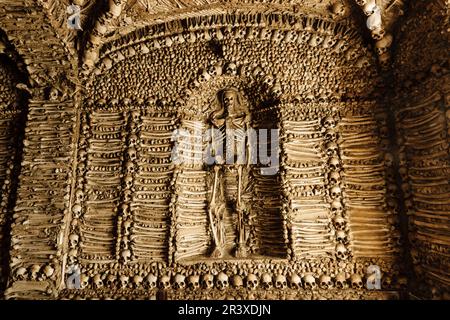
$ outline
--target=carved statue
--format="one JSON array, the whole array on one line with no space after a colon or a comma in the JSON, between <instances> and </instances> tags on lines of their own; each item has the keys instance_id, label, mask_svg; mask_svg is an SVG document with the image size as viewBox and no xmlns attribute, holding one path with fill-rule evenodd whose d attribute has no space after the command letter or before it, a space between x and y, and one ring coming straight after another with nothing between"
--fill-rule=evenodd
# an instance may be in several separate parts
<instances>
[{"instance_id":1,"label":"carved statue","mask_svg":"<svg viewBox=\"0 0 450 320\"><path fill-rule=\"evenodd\" d=\"M242 200L243 184L243 179L244 167L249 167L251 156L251 142L247 133L250 128L251 116L249 109L243 101L242 94L235 88L231 87L223 90L218 93L218 98L220 107L211 114L210 119L212 125L211 144L212 154L216 160L216 164L213 165L214 169L214 180L211 200L209 204L208 212L213 236L213 243L214 247L211 256L216 258L223 257L226 244L224 221L224 214L229 210L233 210L237 215L236 229L237 233L236 247L234 253L235 257L246 257L248 253L247 242L249 234L245 222L248 211ZM237 172L238 179L237 186L237 195L232 204L227 206L228 198L226 200L223 183L222 185L223 170L228 170L232 172ZM223 153L223 144L227 145L225 155Z\"/></svg>"}]
</instances>

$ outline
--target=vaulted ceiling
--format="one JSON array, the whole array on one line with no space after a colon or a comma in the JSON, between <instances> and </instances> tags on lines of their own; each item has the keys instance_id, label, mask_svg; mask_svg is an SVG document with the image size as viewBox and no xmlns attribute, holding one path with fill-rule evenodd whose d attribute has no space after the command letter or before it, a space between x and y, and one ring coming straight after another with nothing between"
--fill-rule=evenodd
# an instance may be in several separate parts
<instances>
[{"instance_id":1,"label":"vaulted ceiling","mask_svg":"<svg viewBox=\"0 0 450 320\"><path fill-rule=\"evenodd\" d=\"M404 14L405 1L401 0L254 0L237 1L233 0L224 1L204 0L189 1L185 0L113 0L106 1L96 0L52 0L1 0L0 5L0 27L5 35L3 40L11 56L14 50L21 56L29 74L32 84L42 84L45 78L58 79L62 77L70 78L75 83L77 65L86 64L87 57L97 56L99 49L103 44L142 27L188 17L244 11L249 12L276 13L286 12L317 15L336 21L347 20L369 37L370 33L365 22L368 18L365 12L374 10L374 3L380 8L382 16L382 27L387 35L394 31L396 21ZM79 5L82 30L71 29L67 27L67 20L73 12L68 9L71 4ZM52 60L51 66L45 63ZM386 54L383 59L389 58Z\"/></svg>"}]
</instances>

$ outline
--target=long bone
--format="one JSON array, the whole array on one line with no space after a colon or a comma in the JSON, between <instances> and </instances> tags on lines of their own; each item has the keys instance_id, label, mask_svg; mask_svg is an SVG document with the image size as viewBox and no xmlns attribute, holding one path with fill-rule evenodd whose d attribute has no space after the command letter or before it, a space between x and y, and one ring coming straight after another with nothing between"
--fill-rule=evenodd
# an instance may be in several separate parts
<instances>
[{"instance_id":1,"label":"long bone","mask_svg":"<svg viewBox=\"0 0 450 320\"><path fill-rule=\"evenodd\" d=\"M355 160L363 160L367 161L379 159L380 155L379 153L368 154L360 155L356 155L356 156L352 154L351 156L347 156L345 152L341 155L341 159L344 161L350 160L348 161Z\"/></svg>"},{"instance_id":2,"label":"long bone","mask_svg":"<svg viewBox=\"0 0 450 320\"><path fill-rule=\"evenodd\" d=\"M438 111L434 111L436 112L431 112L424 116L420 117L422 118L405 119L401 122L400 127L405 130L415 129L420 127L424 127L428 124L432 124L439 123L439 122L435 120L443 115Z\"/></svg>"}]
</instances>

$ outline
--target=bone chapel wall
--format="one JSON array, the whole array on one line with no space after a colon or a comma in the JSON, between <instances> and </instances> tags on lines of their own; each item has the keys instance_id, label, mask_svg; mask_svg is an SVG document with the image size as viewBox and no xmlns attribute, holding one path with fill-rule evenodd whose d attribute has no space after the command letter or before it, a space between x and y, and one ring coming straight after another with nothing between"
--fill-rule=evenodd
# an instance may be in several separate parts
<instances>
[{"instance_id":1,"label":"bone chapel wall","mask_svg":"<svg viewBox=\"0 0 450 320\"><path fill-rule=\"evenodd\" d=\"M0 183L2 187L0 222L2 293L7 299L115 298L214 299L349 299L448 298L448 263L447 259L449 127L447 39L443 35L449 23L443 0L410 5L405 16L393 23L404 7L396 3L382 7L384 26L377 21L376 10L363 0L347 5L333 1L310 10L293 5L251 1L232 9L218 1L174 11L165 21L158 6L149 5L144 15L124 1L112 1L107 5L86 3L81 22L84 27L78 50L72 32L58 30L57 5L38 7L31 17L8 3L0 5L4 35L0 43L2 134L0 138ZM249 148L251 139L259 142L252 164L203 161L204 152L215 141L230 142L227 130L254 130L255 137L239 137L233 142ZM17 36L24 30L12 22L33 19L33 30L24 41ZM263 140L260 129L275 130L278 140ZM48 39L39 47L41 25ZM97 8L99 17L85 15ZM274 157L264 162L264 151ZM75 289L70 281L75 278L80 282Z\"/></svg>"}]
</instances>

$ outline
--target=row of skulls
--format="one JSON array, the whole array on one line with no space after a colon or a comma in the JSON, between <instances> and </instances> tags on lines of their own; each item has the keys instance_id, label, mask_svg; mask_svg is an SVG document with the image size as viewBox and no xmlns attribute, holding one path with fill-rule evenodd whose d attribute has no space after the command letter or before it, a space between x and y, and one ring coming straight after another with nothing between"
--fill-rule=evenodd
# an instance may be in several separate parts
<instances>
[{"instance_id":1,"label":"row of skulls","mask_svg":"<svg viewBox=\"0 0 450 320\"><path fill-rule=\"evenodd\" d=\"M81 284L81 288L86 288L90 287L98 289L105 287L110 288L118 286L123 289L144 287L150 289L171 290L181 290L186 289L190 290L205 289L214 289L224 290L228 288L245 288L249 290L264 289L285 289L289 288L295 290L303 289L307 290L320 289L333 289L331 288L344 289L348 288L357 289L363 289L364 285L363 276L356 274L348 275L344 273L339 273L334 278L324 274L318 277L308 274L302 277L294 273L288 276L282 274L272 275L268 273L264 273L260 276L253 274L249 274L244 277L238 275L234 275L230 277L224 272L220 272L215 276L211 274L185 276L181 274L176 274L172 277L168 275L163 275L158 278L155 274L150 274L145 277L138 275L133 276L106 274L105 275L97 274L91 278L85 274L81 274L80 278Z\"/></svg>"},{"instance_id":2,"label":"row of skulls","mask_svg":"<svg viewBox=\"0 0 450 320\"><path fill-rule=\"evenodd\" d=\"M283 42L300 44L305 43L312 47L316 47L320 46L326 49L330 49L337 53L343 53L350 45L344 40L338 41L339 34L344 34L346 39L350 37L345 31L343 26L338 27L330 22L310 17L306 17L304 22L298 21L293 25L293 30L282 30L279 25L274 27L260 25L236 26L230 25L230 21L222 24L203 25L201 30L193 30L182 32L179 29L177 33L166 34L148 38L141 39L136 46L119 46L120 50L115 50L116 46L111 46L111 49L105 51L94 72L97 75L113 68L114 64L140 53L145 54L149 53L152 49L159 49L163 47L170 47L177 44L192 43L199 41L223 40L225 36L229 35L236 39L271 41L277 43ZM89 61L88 65L91 67L99 57L98 52L92 57L88 49L85 62ZM222 15L216 18L224 18Z\"/></svg>"},{"instance_id":3,"label":"row of skulls","mask_svg":"<svg viewBox=\"0 0 450 320\"><path fill-rule=\"evenodd\" d=\"M377 40L375 44L376 53L378 54L380 63L383 68L388 66L390 60L390 56L389 49L393 43L393 37L390 33L386 33L382 21L381 10L377 5L375 0L356 0L356 2L362 9L364 13L367 17L366 23L368 28L371 32L373 39Z\"/></svg>"},{"instance_id":4,"label":"row of skulls","mask_svg":"<svg viewBox=\"0 0 450 320\"><path fill-rule=\"evenodd\" d=\"M337 126L336 119L331 115L324 118L322 125L326 130L325 134L326 144L326 153L328 157L329 168L328 176L331 211L334 217L333 220L335 230L335 234L337 243L336 248L336 255L338 259L343 260L347 259L349 257L350 253L347 247L349 240L346 223L346 220L343 216L343 206L341 201L342 195L342 191L340 187L341 177L340 171L341 169L341 162L337 142L338 138L336 126Z\"/></svg>"}]
</instances>

